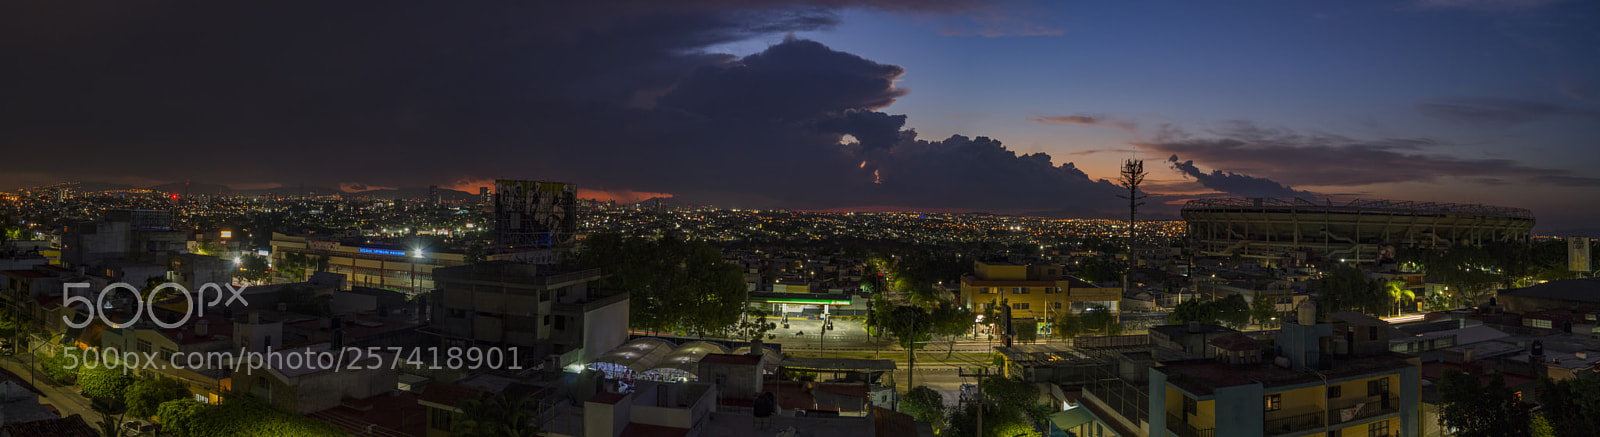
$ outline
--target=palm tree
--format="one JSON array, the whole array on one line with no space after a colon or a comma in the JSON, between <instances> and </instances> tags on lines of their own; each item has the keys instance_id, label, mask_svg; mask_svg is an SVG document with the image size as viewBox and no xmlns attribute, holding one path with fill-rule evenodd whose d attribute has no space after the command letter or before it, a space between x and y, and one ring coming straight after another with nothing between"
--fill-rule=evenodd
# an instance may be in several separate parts
<instances>
[{"instance_id":1,"label":"palm tree","mask_svg":"<svg viewBox=\"0 0 1600 437\"><path fill-rule=\"evenodd\" d=\"M1386 289L1389 295L1396 305L1396 315L1399 315L1401 303L1405 300L1415 300L1415 293L1406 287L1406 282L1399 280L1391 280L1386 283Z\"/></svg>"}]
</instances>

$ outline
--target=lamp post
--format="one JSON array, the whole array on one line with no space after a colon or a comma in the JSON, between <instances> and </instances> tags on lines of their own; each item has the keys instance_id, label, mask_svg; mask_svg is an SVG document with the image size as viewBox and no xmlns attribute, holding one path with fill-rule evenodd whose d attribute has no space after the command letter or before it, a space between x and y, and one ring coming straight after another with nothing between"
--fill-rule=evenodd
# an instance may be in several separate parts
<instances>
[{"instance_id":1,"label":"lamp post","mask_svg":"<svg viewBox=\"0 0 1600 437\"><path fill-rule=\"evenodd\" d=\"M417 294L416 285L416 263L418 259L424 258L424 253L422 249L419 248L414 250L414 255L411 261L411 281L410 294L414 295Z\"/></svg>"}]
</instances>

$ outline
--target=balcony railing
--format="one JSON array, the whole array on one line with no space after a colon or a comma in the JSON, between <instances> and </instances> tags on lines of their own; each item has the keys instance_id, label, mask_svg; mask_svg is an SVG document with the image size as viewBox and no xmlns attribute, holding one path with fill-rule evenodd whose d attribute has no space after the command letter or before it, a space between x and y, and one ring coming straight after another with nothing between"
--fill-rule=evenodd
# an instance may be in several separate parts
<instances>
[{"instance_id":1,"label":"balcony railing","mask_svg":"<svg viewBox=\"0 0 1600 437\"><path fill-rule=\"evenodd\" d=\"M1329 420L1332 425L1339 425L1386 414L1399 412L1400 403L1397 397L1391 396L1378 395L1344 401L1330 405Z\"/></svg>"},{"instance_id":2,"label":"balcony railing","mask_svg":"<svg viewBox=\"0 0 1600 437\"><path fill-rule=\"evenodd\" d=\"M1194 427L1184 422L1182 417L1168 413L1167 418L1167 429L1181 437L1215 437L1215 428L1199 429Z\"/></svg>"},{"instance_id":3,"label":"balcony railing","mask_svg":"<svg viewBox=\"0 0 1600 437\"><path fill-rule=\"evenodd\" d=\"M1270 436L1293 433L1310 429L1323 427L1325 412L1313 407L1281 412L1270 412L1266 415L1264 425L1264 435Z\"/></svg>"}]
</instances>

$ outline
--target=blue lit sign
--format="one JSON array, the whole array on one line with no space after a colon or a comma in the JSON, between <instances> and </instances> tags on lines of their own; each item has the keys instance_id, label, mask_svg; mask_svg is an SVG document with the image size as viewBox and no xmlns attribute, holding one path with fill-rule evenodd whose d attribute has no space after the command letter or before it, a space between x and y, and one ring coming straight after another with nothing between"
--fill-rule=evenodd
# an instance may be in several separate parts
<instances>
[{"instance_id":1,"label":"blue lit sign","mask_svg":"<svg viewBox=\"0 0 1600 437\"><path fill-rule=\"evenodd\" d=\"M405 256L406 252L402 251L367 248L358 248L359 253L366 254L373 254L395 256Z\"/></svg>"}]
</instances>

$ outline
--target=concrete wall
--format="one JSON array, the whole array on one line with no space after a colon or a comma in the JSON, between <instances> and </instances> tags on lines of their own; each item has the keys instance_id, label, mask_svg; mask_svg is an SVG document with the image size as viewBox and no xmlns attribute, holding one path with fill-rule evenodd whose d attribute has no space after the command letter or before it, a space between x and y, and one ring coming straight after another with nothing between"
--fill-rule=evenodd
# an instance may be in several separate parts
<instances>
[{"instance_id":1,"label":"concrete wall","mask_svg":"<svg viewBox=\"0 0 1600 437\"><path fill-rule=\"evenodd\" d=\"M624 299L620 301L585 313L582 320L583 350L582 360L586 362L591 361L623 343L628 339L630 300ZM573 328L569 322L568 330Z\"/></svg>"},{"instance_id":2,"label":"concrete wall","mask_svg":"<svg viewBox=\"0 0 1600 437\"><path fill-rule=\"evenodd\" d=\"M614 404L609 404L591 401L585 402L583 417L584 423L583 428L585 437L618 437L629 422L634 395L630 393Z\"/></svg>"},{"instance_id":3,"label":"concrete wall","mask_svg":"<svg viewBox=\"0 0 1600 437\"><path fill-rule=\"evenodd\" d=\"M1250 384L1216 389L1215 394L1216 436L1259 437L1264 435L1263 425L1265 421L1263 398L1264 390L1260 384ZM1206 414L1205 408L1202 401L1201 414Z\"/></svg>"}]
</instances>

